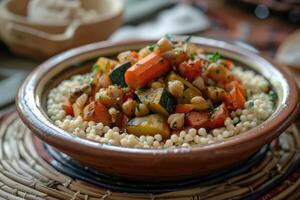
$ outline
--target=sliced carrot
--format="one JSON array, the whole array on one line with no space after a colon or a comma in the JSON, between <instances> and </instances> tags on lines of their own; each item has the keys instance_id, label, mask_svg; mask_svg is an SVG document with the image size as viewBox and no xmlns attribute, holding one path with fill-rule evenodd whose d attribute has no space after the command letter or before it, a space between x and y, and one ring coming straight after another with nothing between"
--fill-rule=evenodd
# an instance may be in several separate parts
<instances>
[{"instance_id":1,"label":"sliced carrot","mask_svg":"<svg viewBox=\"0 0 300 200\"><path fill-rule=\"evenodd\" d=\"M243 86L243 85L238 82L239 81L234 81L234 83L237 88L242 94L245 98L246 96L246 91Z\"/></svg>"},{"instance_id":2,"label":"sliced carrot","mask_svg":"<svg viewBox=\"0 0 300 200\"><path fill-rule=\"evenodd\" d=\"M225 90L228 91L230 91L235 87L241 92L244 97L246 97L246 91L241 83L236 80L235 80L231 82L226 84L225 86Z\"/></svg>"},{"instance_id":3,"label":"sliced carrot","mask_svg":"<svg viewBox=\"0 0 300 200\"><path fill-rule=\"evenodd\" d=\"M229 113L227 109L225 104L223 103L218 107L217 107L215 111L214 111L210 117L210 118L206 124L206 127L209 128L216 128L224 126L224 122L229 115Z\"/></svg>"},{"instance_id":4,"label":"sliced carrot","mask_svg":"<svg viewBox=\"0 0 300 200\"><path fill-rule=\"evenodd\" d=\"M100 122L107 126L110 126L111 124L111 118L106 107L102 104L99 102L94 101L90 103L84 108L83 115L83 117L85 121L93 121L98 123Z\"/></svg>"},{"instance_id":5,"label":"sliced carrot","mask_svg":"<svg viewBox=\"0 0 300 200\"><path fill-rule=\"evenodd\" d=\"M202 61L199 59L197 59L192 62L182 62L179 66L179 71L180 75L188 80L188 81L193 82L197 77L201 75L201 69Z\"/></svg>"},{"instance_id":6,"label":"sliced carrot","mask_svg":"<svg viewBox=\"0 0 300 200\"><path fill-rule=\"evenodd\" d=\"M230 91L230 92L228 96L226 97L225 102L228 108L228 109L233 110L241 109L244 108L244 105L246 101L245 97L242 92L241 92L239 88L235 87Z\"/></svg>"},{"instance_id":7,"label":"sliced carrot","mask_svg":"<svg viewBox=\"0 0 300 200\"><path fill-rule=\"evenodd\" d=\"M229 91L230 91L225 100L226 106L227 104L228 109L232 110L236 110L240 108L240 109L244 108L244 105L246 101L246 91L242 85L237 81L234 81L226 85L226 90Z\"/></svg>"},{"instance_id":8,"label":"sliced carrot","mask_svg":"<svg viewBox=\"0 0 300 200\"><path fill-rule=\"evenodd\" d=\"M67 100L67 101L64 102L63 106L64 112L65 110L66 115L74 116L73 108L71 103Z\"/></svg>"},{"instance_id":9,"label":"sliced carrot","mask_svg":"<svg viewBox=\"0 0 300 200\"><path fill-rule=\"evenodd\" d=\"M147 56L139 61L125 72L125 81L128 86L134 89L140 88L144 87L147 83L156 78L169 71L170 67L169 63L166 59L161 57L160 55L153 52Z\"/></svg>"},{"instance_id":10,"label":"sliced carrot","mask_svg":"<svg viewBox=\"0 0 300 200\"><path fill-rule=\"evenodd\" d=\"M231 70L233 66L233 61L225 59L226 60L222 60L221 63L222 64L228 69Z\"/></svg>"},{"instance_id":11,"label":"sliced carrot","mask_svg":"<svg viewBox=\"0 0 300 200\"><path fill-rule=\"evenodd\" d=\"M134 58L138 59L138 53L135 51L131 51L131 56Z\"/></svg>"},{"instance_id":12,"label":"sliced carrot","mask_svg":"<svg viewBox=\"0 0 300 200\"><path fill-rule=\"evenodd\" d=\"M178 113L186 113L191 112L194 108L194 106L190 104L180 104L176 105L176 107L175 112Z\"/></svg>"},{"instance_id":13,"label":"sliced carrot","mask_svg":"<svg viewBox=\"0 0 300 200\"><path fill-rule=\"evenodd\" d=\"M199 128L204 127L207 122L209 117L209 113L207 112L201 112L191 111L193 112L189 112L186 116L186 120L185 120L186 125L190 126L190 127L198 129Z\"/></svg>"}]
</instances>

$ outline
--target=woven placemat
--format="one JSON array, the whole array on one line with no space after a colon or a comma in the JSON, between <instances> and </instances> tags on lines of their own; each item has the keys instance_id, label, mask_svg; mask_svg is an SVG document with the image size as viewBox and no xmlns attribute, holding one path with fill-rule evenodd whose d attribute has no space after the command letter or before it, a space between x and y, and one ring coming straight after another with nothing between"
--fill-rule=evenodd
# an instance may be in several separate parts
<instances>
[{"instance_id":1,"label":"woven placemat","mask_svg":"<svg viewBox=\"0 0 300 200\"><path fill-rule=\"evenodd\" d=\"M282 134L278 140L272 142L261 160L242 173L238 173L219 182L199 186L191 185L187 188L179 188L175 191L156 194L146 193L129 193L119 192L105 188L97 187L79 179L68 176L60 172L50 163L43 159L45 155L41 156L42 151L37 151L34 137L18 117L16 113L12 113L3 119L0 128L0 200L5 199L17 200L22 199L36 200L43 199L60 199L85 200L108 199L116 200L159 199L174 199L179 200L190 199L194 200L199 199L217 200L230 199L299 199L300 195L300 164L299 153L300 141L299 124L293 124L286 132Z\"/></svg>"},{"instance_id":2,"label":"woven placemat","mask_svg":"<svg viewBox=\"0 0 300 200\"><path fill-rule=\"evenodd\" d=\"M74 178L86 181L91 184L109 189L108 190L129 193L151 193L155 194L175 191L186 188L191 188L215 185L223 182L232 177L242 175L253 167L259 164L266 155L269 150L269 145L266 145L262 148L254 155L245 161L202 177L195 179L196 178L174 182L162 182L156 183L136 181L132 181L123 178L102 173L100 171L92 169L74 160L68 156L43 143L39 139L35 139L36 147L40 155L55 168L59 171Z\"/></svg>"}]
</instances>

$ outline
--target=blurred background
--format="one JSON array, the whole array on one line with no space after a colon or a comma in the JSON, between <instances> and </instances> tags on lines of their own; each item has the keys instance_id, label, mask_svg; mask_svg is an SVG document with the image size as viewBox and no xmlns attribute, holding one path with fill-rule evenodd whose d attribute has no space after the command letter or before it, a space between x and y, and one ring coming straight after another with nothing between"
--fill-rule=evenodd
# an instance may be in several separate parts
<instances>
[{"instance_id":1,"label":"blurred background","mask_svg":"<svg viewBox=\"0 0 300 200\"><path fill-rule=\"evenodd\" d=\"M162 0L36 0L0 0L0 108L0 112L6 112L12 108L17 89L25 76L44 60L65 50L89 43L105 40L117 41L137 39L159 38L167 34L189 34L223 40L239 45L254 51L258 50L264 55L287 65L297 74L300 67L300 0Z\"/></svg>"}]
</instances>

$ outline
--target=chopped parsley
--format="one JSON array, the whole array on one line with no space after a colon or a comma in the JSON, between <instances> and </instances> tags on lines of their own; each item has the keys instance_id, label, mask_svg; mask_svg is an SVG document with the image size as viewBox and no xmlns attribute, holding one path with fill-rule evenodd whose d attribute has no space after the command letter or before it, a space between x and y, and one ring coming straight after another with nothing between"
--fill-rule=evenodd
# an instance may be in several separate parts
<instances>
[{"instance_id":1,"label":"chopped parsley","mask_svg":"<svg viewBox=\"0 0 300 200\"><path fill-rule=\"evenodd\" d=\"M94 64L92 67L93 72L96 73L100 71L100 68L98 64Z\"/></svg>"},{"instance_id":2,"label":"chopped parsley","mask_svg":"<svg viewBox=\"0 0 300 200\"><path fill-rule=\"evenodd\" d=\"M246 90L246 99L249 99L251 95L251 94L250 90Z\"/></svg>"},{"instance_id":3,"label":"chopped parsley","mask_svg":"<svg viewBox=\"0 0 300 200\"><path fill-rule=\"evenodd\" d=\"M140 109L140 104L137 104L136 107L136 108L139 113Z\"/></svg>"},{"instance_id":4,"label":"chopped parsley","mask_svg":"<svg viewBox=\"0 0 300 200\"><path fill-rule=\"evenodd\" d=\"M250 109L254 107L254 103L255 102L251 101L249 102L247 107L249 108L247 109Z\"/></svg>"},{"instance_id":5,"label":"chopped parsley","mask_svg":"<svg viewBox=\"0 0 300 200\"><path fill-rule=\"evenodd\" d=\"M273 104L273 106L275 106L277 102L278 96L276 92L272 90L271 90L268 95L270 100Z\"/></svg>"},{"instance_id":6,"label":"chopped parsley","mask_svg":"<svg viewBox=\"0 0 300 200\"><path fill-rule=\"evenodd\" d=\"M195 60L197 58L197 54L195 53L190 56L192 60Z\"/></svg>"},{"instance_id":7,"label":"chopped parsley","mask_svg":"<svg viewBox=\"0 0 300 200\"><path fill-rule=\"evenodd\" d=\"M210 102L208 102L208 111L213 112L215 109L212 103Z\"/></svg>"},{"instance_id":8,"label":"chopped parsley","mask_svg":"<svg viewBox=\"0 0 300 200\"><path fill-rule=\"evenodd\" d=\"M153 44L149 46L148 45L148 49L151 51L155 51L154 50L157 45L158 44Z\"/></svg>"},{"instance_id":9,"label":"chopped parsley","mask_svg":"<svg viewBox=\"0 0 300 200\"><path fill-rule=\"evenodd\" d=\"M184 41L185 43L189 43L192 37L190 34Z\"/></svg>"},{"instance_id":10,"label":"chopped parsley","mask_svg":"<svg viewBox=\"0 0 300 200\"><path fill-rule=\"evenodd\" d=\"M138 88L135 90L139 93L141 93L145 91L146 90L142 88Z\"/></svg>"},{"instance_id":11,"label":"chopped parsley","mask_svg":"<svg viewBox=\"0 0 300 200\"><path fill-rule=\"evenodd\" d=\"M212 54L209 58L210 61L214 63L216 63L220 58L220 54L217 52L216 52Z\"/></svg>"}]
</instances>

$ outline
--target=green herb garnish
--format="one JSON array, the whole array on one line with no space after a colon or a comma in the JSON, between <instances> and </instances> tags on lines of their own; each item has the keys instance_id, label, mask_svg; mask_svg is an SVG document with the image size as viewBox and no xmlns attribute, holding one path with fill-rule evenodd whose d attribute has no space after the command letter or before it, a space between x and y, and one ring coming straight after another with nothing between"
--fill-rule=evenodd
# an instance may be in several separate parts
<instances>
[{"instance_id":1,"label":"green herb garnish","mask_svg":"<svg viewBox=\"0 0 300 200\"><path fill-rule=\"evenodd\" d=\"M136 108L139 113L140 109L140 104L137 104L136 107Z\"/></svg>"},{"instance_id":2,"label":"green herb garnish","mask_svg":"<svg viewBox=\"0 0 300 200\"><path fill-rule=\"evenodd\" d=\"M214 63L216 63L220 58L220 54L217 52L216 52L212 54L209 58L210 61Z\"/></svg>"},{"instance_id":3,"label":"green herb garnish","mask_svg":"<svg viewBox=\"0 0 300 200\"><path fill-rule=\"evenodd\" d=\"M208 110L209 112L213 112L215 109L212 103L210 102L208 102Z\"/></svg>"},{"instance_id":4,"label":"green herb garnish","mask_svg":"<svg viewBox=\"0 0 300 200\"><path fill-rule=\"evenodd\" d=\"M138 88L135 90L139 93L141 93L145 91L146 90L142 88Z\"/></svg>"},{"instance_id":5,"label":"green herb garnish","mask_svg":"<svg viewBox=\"0 0 300 200\"><path fill-rule=\"evenodd\" d=\"M148 45L148 49L151 51L155 51L154 50L157 45L158 44L153 44L149 46Z\"/></svg>"},{"instance_id":6,"label":"green herb garnish","mask_svg":"<svg viewBox=\"0 0 300 200\"><path fill-rule=\"evenodd\" d=\"M192 60L195 60L197 58L197 54L195 53L190 56Z\"/></svg>"},{"instance_id":7,"label":"green herb garnish","mask_svg":"<svg viewBox=\"0 0 300 200\"><path fill-rule=\"evenodd\" d=\"M254 102L252 101L251 100L248 104L247 108L248 106L248 110L249 109L254 107Z\"/></svg>"},{"instance_id":8,"label":"green herb garnish","mask_svg":"<svg viewBox=\"0 0 300 200\"><path fill-rule=\"evenodd\" d=\"M98 64L94 64L92 67L93 72L96 73L100 71L100 68Z\"/></svg>"},{"instance_id":9,"label":"green herb garnish","mask_svg":"<svg viewBox=\"0 0 300 200\"><path fill-rule=\"evenodd\" d=\"M187 37L184 41L185 43L189 43L192 37L191 35Z\"/></svg>"},{"instance_id":10,"label":"green herb garnish","mask_svg":"<svg viewBox=\"0 0 300 200\"><path fill-rule=\"evenodd\" d=\"M273 104L273 106L275 106L277 102L278 96L276 92L272 90L271 90L268 95L270 100Z\"/></svg>"},{"instance_id":11,"label":"green herb garnish","mask_svg":"<svg viewBox=\"0 0 300 200\"><path fill-rule=\"evenodd\" d=\"M246 99L249 99L251 95L251 94L250 90L246 90Z\"/></svg>"}]
</instances>

